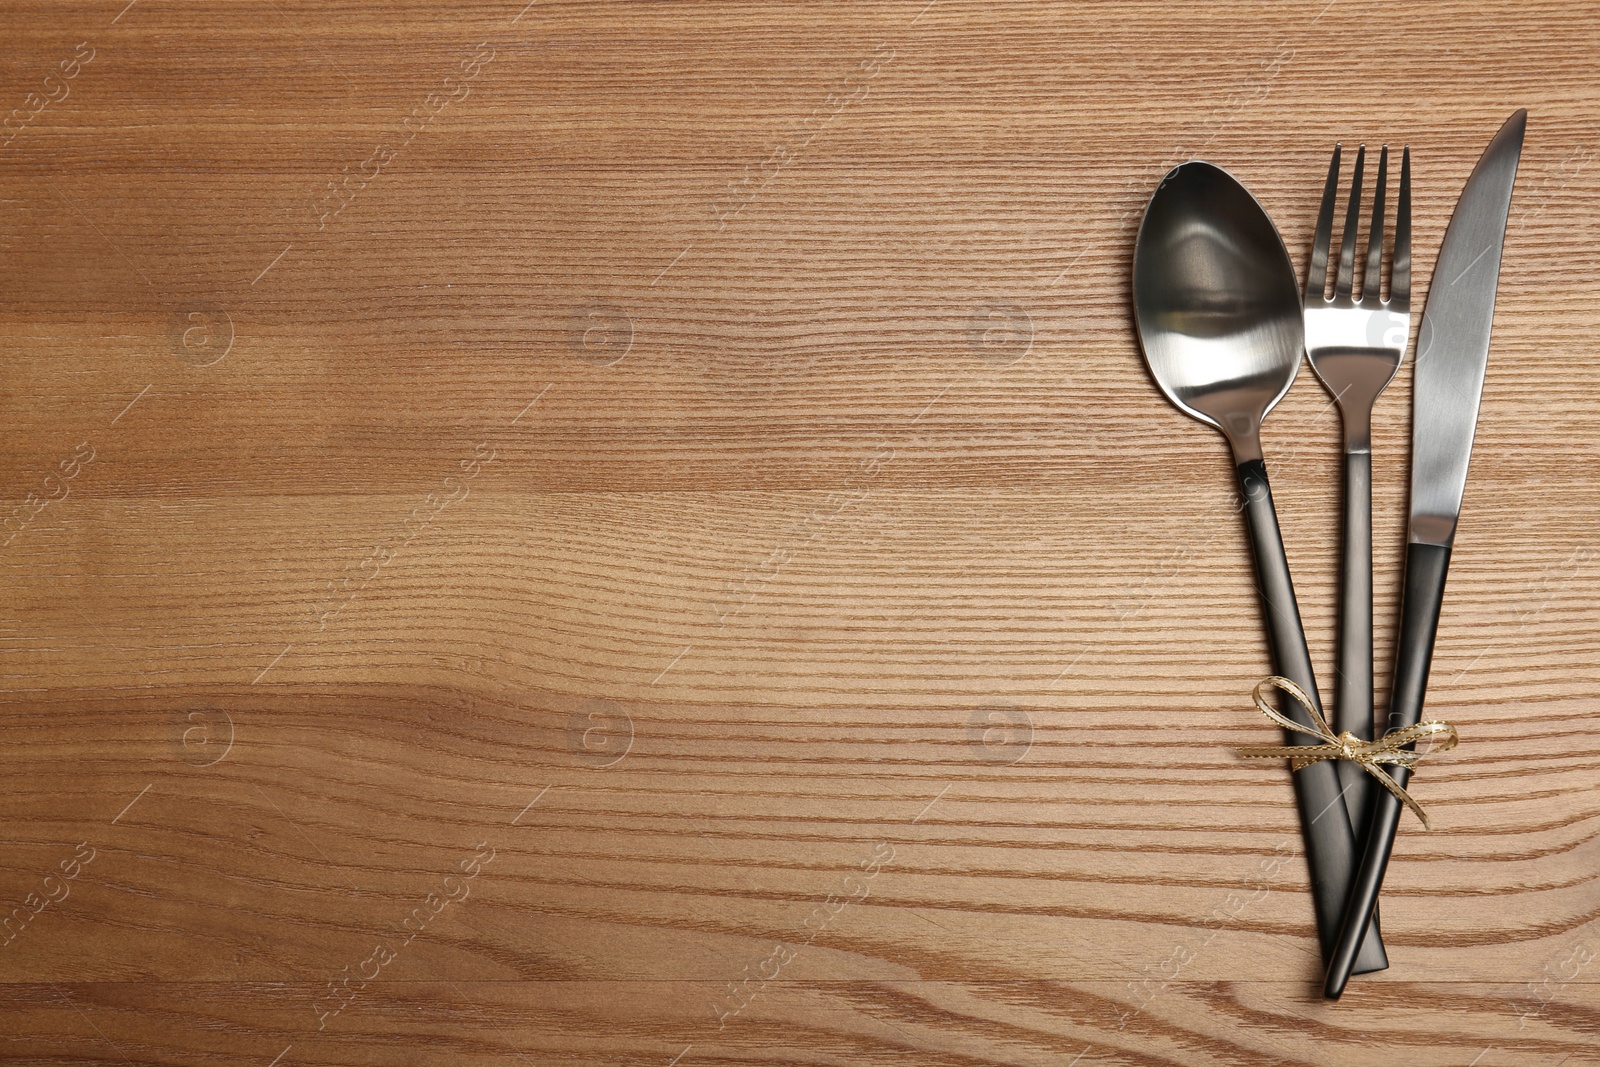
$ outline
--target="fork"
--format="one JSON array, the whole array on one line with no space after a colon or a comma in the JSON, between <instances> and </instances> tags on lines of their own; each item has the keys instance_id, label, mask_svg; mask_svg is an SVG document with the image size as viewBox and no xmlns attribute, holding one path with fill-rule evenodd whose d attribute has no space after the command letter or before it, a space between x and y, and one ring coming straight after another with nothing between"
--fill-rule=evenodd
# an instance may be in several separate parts
<instances>
[{"instance_id":1,"label":"fork","mask_svg":"<svg viewBox=\"0 0 1600 1067\"><path fill-rule=\"evenodd\" d=\"M1353 288L1366 146L1359 147L1353 171L1333 295L1327 297L1327 273L1340 168L1340 145L1332 153L1304 294L1305 337L1310 363L1339 406L1343 423L1345 495L1334 731L1370 740L1374 732L1371 498L1371 413L1378 397L1398 372L1410 333L1410 148L1404 148L1395 221L1389 297L1380 300L1388 146L1382 147L1376 180L1361 291ZM1337 765L1358 842L1364 839L1371 811L1372 786L1361 767L1342 759Z\"/></svg>"}]
</instances>

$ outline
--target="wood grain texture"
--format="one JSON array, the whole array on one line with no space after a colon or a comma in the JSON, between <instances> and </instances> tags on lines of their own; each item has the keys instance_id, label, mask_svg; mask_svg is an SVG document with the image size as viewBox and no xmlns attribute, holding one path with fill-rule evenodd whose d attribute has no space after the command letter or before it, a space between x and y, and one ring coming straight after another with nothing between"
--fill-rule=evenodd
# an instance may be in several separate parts
<instances>
[{"instance_id":1,"label":"wood grain texture","mask_svg":"<svg viewBox=\"0 0 1600 1067\"><path fill-rule=\"evenodd\" d=\"M1600 1065L1600 618L1600 428L1591 366L1600 296L1599 8L1545 1L1471 3L567 3L31 1L7 7L0 138L0 656L6 772L0 779L0 1059L17 1064L1303 1064ZM1146 377L1132 334L1126 281L1137 214L1166 166L1199 155L1235 171L1268 207L1302 266L1333 141L1412 145L1419 300L1455 197L1487 139L1514 106L1530 108L1475 459L1435 657L1429 707L1466 739L1418 780L1437 829L1404 828L1384 897L1392 967L1325 1004L1287 772L1241 764L1228 749L1272 736L1246 695L1268 664L1222 438L1170 409ZM1267 457L1318 671L1331 679L1338 533L1337 413L1308 371L1265 426ZM1380 402L1375 447L1378 676L1386 684L1402 549L1410 369Z\"/></svg>"}]
</instances>

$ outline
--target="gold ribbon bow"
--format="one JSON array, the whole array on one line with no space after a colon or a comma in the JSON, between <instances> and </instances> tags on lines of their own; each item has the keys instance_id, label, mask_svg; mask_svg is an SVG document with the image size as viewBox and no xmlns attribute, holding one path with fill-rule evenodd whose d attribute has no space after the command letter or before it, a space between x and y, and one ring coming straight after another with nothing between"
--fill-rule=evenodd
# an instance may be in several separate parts
<instances>
[{"instance_id":1,"label":"gold ribbon bow","mask_svg":"<svg viewBox=\"0 0 1600 1067\"><path fill-rule=\"evenodd\" d=\"M1411 769L1425 756L1449 750L1459 743L1455 726L1441 721L1427 721L1389 732L1376 741L1364 741L1347 731L1337 735L1303 689L1287 678L1272 675L1257 684L1252 695L1257 709L1285 728L1324 740L1321 745L1293 745L1243 748L1236 751L1241 757L1254 759L1289 758L1294 771L1327 760L1345 760L1356 763L1375 778L1421 820L1426 829L1431 827L1423 808L1378 764L1390 764ZM1270 687L1280 689L1305 710L1314 726L1308 727L1285 716L1271 706L1262 693ZM1403 747L1434 736L1440 739L1428 749L1419 752Z\"/></svg>"}]
</instances>

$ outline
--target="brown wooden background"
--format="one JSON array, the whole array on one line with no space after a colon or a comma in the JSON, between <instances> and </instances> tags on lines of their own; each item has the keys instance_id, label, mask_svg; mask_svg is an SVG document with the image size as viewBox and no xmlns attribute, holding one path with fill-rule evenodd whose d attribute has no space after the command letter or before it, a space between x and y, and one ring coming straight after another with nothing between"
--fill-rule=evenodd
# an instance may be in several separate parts
<instances>
[{"instance_id":1,"label":"brown wooden background","mask_svg":"<svg viewBox=\"0 0 1600 1067\"><path fill-rule=\"evenodd\" d=\"M0 329L0 583L0 898L12 921L0 957L0 1061L41 1064L984 1064L1600 1064L1600 726L1596 524L1600 9L1573 3L812 3L30 2L0 14ZM1466 742L1426 771L1419 791L1439 828L1406 826L1384 900L1393 967L1324 1004L1288 776L1226 752L1274 736L1246 698L1267 664L1222 438L1170 409L1146 377L1131 331L1126 279L1137 212L1167 165L1199 155L1234 170L1268 206L1302 266L1332 142L1413 146L1420 298L1453 200L1486 141L1514 106L1530 108L1478 444L1434 668L1431 710L1458 723ZM1309 369L1266 426L1268 458L1319 672L1332 677L1338 421ZM1405 370L1380 405L1377 450L1379 681L1386 680L1401 544L1410 378Z\"/></svg>"}]
</instances>

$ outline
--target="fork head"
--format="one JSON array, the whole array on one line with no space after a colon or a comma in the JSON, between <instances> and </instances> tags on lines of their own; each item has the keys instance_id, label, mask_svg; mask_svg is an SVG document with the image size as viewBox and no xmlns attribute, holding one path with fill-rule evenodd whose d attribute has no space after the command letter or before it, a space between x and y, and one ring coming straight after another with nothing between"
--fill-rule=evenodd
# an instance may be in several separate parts
<instances>
[{"instance_id":1,"label":"fork head","mask_svg":"<svg viewBox=\"0 0 1600 1067\"><path fill-rule=\"evenodd\" d=\"M1334 215L1339 186L1341 148L1336 144L1331 159L1307 277L1304 301L1307 352L1314 370L1334 394L1344 412L1348 436L1354 422L1370 425L1370 408L1399 368L1409 338L1410 242L1410 183L1409 148L1403 150L1399 192L1395 215L1388 299L1382 298L1388 146L1381 151L1365 248L1365 266L1359 291L1354 278L1360 222L1365 146L1360 147L1355 161L1332 295L1327 292Z\"/></svg>"}]
</instances>

